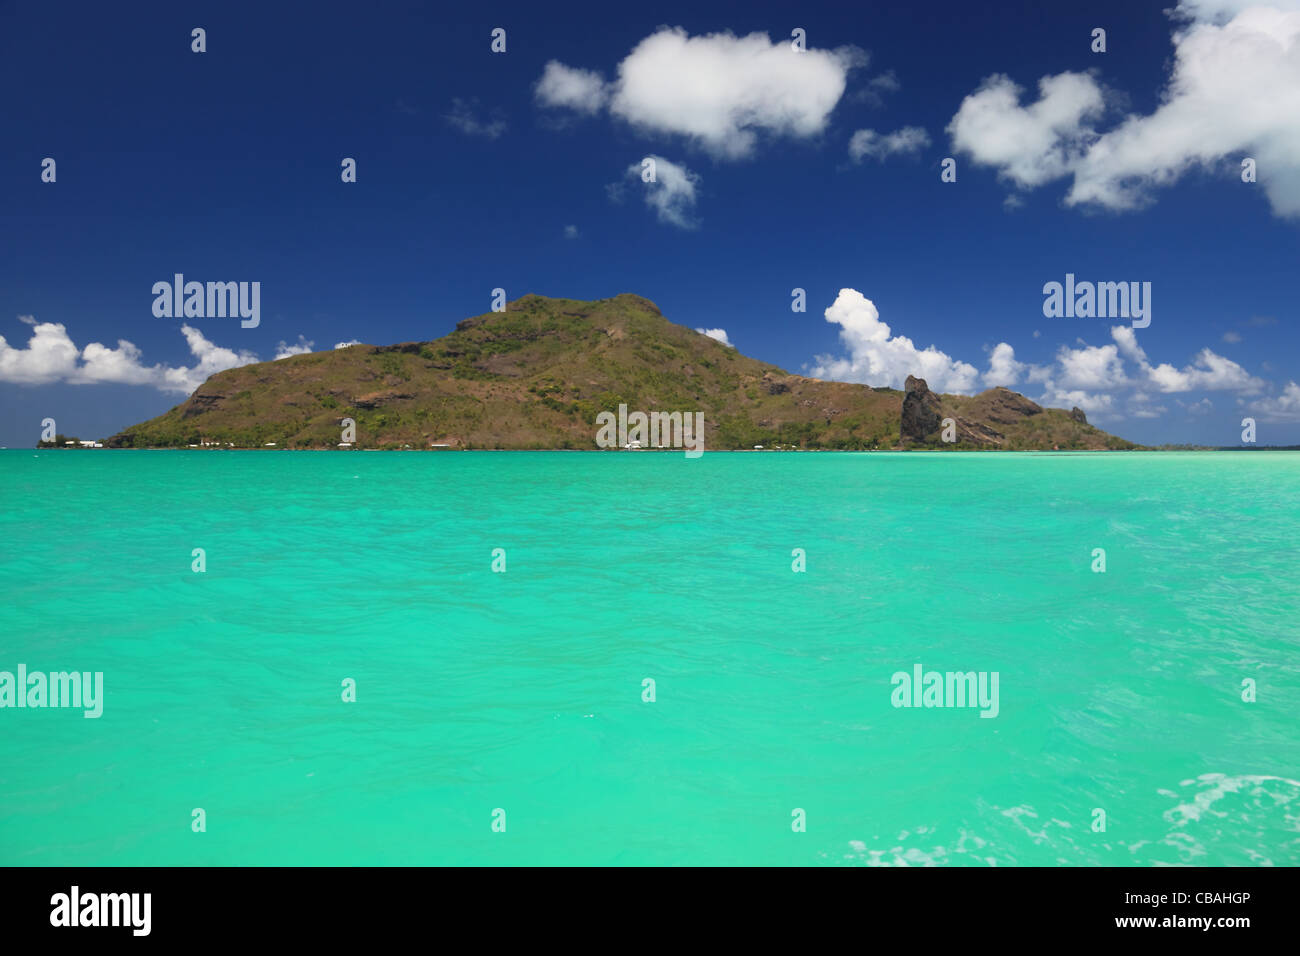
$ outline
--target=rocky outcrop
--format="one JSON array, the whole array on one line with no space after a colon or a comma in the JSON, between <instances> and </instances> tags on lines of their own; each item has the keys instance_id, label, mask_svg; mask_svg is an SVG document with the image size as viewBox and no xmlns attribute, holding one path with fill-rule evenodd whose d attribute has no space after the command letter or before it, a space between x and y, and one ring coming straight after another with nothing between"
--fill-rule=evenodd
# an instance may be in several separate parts
<instances>
[{"instance_id":1,"label":"rocky outcrop","mask_svg":"<svg viewBox=\"0 0 1300 956\"><path fill-rule=\"evenodd\" d=\"M900 435L903 441L924 442L939 429L942 417L939 396L929 390L926 381L909 375L905 383L905 394L902 406Z\"/></svg>"},{"instance_id":2,"label":"rocky outcrop","mask_svg":"<svg viewBox=\"0 0 1300 956\"><path fill-rule=\"evenodd\" d=\"M788 393L790 390L790 383L785 379L774 376L769 373L763 376L762 384L764 389L768 395L779 395Z\"/></svg>"},{"instance_id":3,"label":"rocky outcrop","mask_svg":"<svg viewBox=\"0 0 1300 956\"><path fill-rule=\"evenodd\" d=\"M1087 424L1086 414L1081 409L1076 406L1071 409L1069 416L1076 421L1082 424Z\"/></svg>"},{"instance_id":4,"label":"rocky outcrop","mask_svg":"<svg viewBox=\"0 0 1300 956\"><path fill-rule=\"evenodd\" d=\"M190 418L212 410L220 406L227 396L213 392L206 392L196 391L187 404L181 418Z\"/></svg>"},{"instance_id":5,"label":"rocky outcrop","mask_svg":"<svg viewBox=\"0 0 1300 956\"><path fill-rule=\"evenodd\" d=\"M984 446L999 447L1005 443L1005 436L986 424L958 416L955 420L955 440L960 443Z\"/></svg>"},{"instance_id":6,"label":"rocky outcrop","mask_svg":"<svg viewBox=\"0 0 1300 956\"><path fill-rule=\"evenodd\" d=\"M1011 424L1042 413L1043 408L1022 395L1004 387L997 387L983 394L980 410L982 417L988 421L1003 424Z\"/></svg>"}]
</instances>

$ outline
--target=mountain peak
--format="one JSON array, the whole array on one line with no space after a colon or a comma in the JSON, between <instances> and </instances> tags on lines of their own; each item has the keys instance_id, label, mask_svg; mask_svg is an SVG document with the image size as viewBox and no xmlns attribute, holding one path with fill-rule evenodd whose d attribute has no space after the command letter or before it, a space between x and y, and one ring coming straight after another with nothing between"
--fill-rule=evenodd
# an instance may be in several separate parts
<instances>
[{"instance_id":1,"label":"mountain peak","mask_svg":"<svg viewBox=\"0 0 1300 956\"><path fill-rule=\"evenodd\" d=\"M506 311L485 313L459 322L452 333L433 341L347 348L234 368L213 375L184 403L107 441L115 447L182 447L216 441L242 447L333 448L346 441L354 447L595 448L597 414L626 405L631 411L704 414L706 448L793 447L843 449L889 448L917 444L940 447L937 428L945 417L957 421L957 443L966 448L1132 447L1060 410L1045 410L1008 389L992 389L977 396L940 395L929 390L923 380L909 376L906 396L897 390L806 378L752 358L664 317L654 302L631 292L592 302L527 294L507 304ZM345 420L355 423L355 439L341 438ZM907 400L915 404L910 427L903 428Z\"/></svg>"}]
</instances>

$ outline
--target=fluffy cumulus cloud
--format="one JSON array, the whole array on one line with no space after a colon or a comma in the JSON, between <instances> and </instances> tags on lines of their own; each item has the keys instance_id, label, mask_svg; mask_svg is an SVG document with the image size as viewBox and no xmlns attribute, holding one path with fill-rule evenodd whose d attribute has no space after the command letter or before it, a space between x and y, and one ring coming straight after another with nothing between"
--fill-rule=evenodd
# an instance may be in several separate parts
<instances>
[{"instance_id":1,"label":"fluffy cumulus cloud","mask_svg":"<svg viewBox=\"0 0 1300 956\"><path fill-rule=\"evenodd\" d=\"M1129 326L1117 326L1111 329L1111 335L1122 354L1136 365L1145 383L1163 393L1197 391L1234 390L1249 394L1260 393L1268 384L1249 373L1239 364L1206 348L1201 349L1190 364L1178 368L1167 362L1153 366L1137 341L1136 332Z\"/></svg>"},{"instance_id":2,"label":"fluffy cumulus cloud","mask_svg":"<svg viewBox=\"0 0 1300 956\"><path fill-rule=\"evenodd\" d=\"M1039 99L1028 106L1019 105L1023 90L1006 75L991 75L975 92L966 97L948 127L955 149L970 155L977 163L994 167L1017 186L1029 189L1065 175L1096 136L1088 122L1101 115L1105 101L1101 89L1090 75L1068 72L1039 80Z\"/></svg>"},{"instance_id":3,"label":"fluffy cumulus cloud","mask_svg":"<svg viewBox=\"0 0 1300 956\"><path fill-rule=\"evenodd\" d=\"M0 381L28 384L42 384L63 380L77 370L80 351L70 340L63 325L55 323L38 323L30 316L20 316L20 321L33 327L31 337L25 348L14 348L0 335Z\"/></svg>"},{"instance_id":4,"label":"fluffy cumulus cloud","mask_svg":"<svg viewBox=\"0 0 1300 956\"><path fill-rule=\"evenodd\" d=\"M1257 177L1276 215L1300 218L1300 5L1300 0L1183 0L1174 11L1172 69L1157 108L1149 114L1131 114L1104 132L1097 127L1105 111L1105 93L1093 75L1067 72L1040 79L1037 101L1021 106L1021 89L1007 76L993 75L963 101L948 128L955 148L978 163L991 166L1019 188L1033 188L1053 179L1071 179L1065 202L1125 211L1149 203L1155 188L1174 182L1194 167L1239 176L1243 158L1256 160Z\"/></svg>"},{"instance_id":5,"label":"fluffy cumulus cloud","mask_svg":"<svg viewBox=\"0 0 1300 956\"><path fill-rule=\"evenodd\" d=\"M1082 343L1080 348L1061 347L1057 354L1058 379L1062 386L1089 389L1112 389L1124 387L1128 383L1117 345L1091 346Z\"/></svg>"},{"instance_id":6,"label":"fluffy cumulus cloud","mask_svg":"<svg viewBox=\"0 0 1300 956\"><path fill-rule=\"evenodd\" d=\"M82 364L68 375L66 380L77 384L114 383L138 385L156 385L163 370L157 366L143 365L141 349L126 340L119 340L117 349L111 348L99 343L89 343L81 353Z\"/></svg>"},{"instance_id":7,"label":"fluffy cumulus cloud","mask_svg":"<svg viewBox=\"0 0 1300 956\"><path fill-rule=\"evenodd\" d=\"M846 357L818 356L811 373L814 377L867 384L872 386L902 388L908 375L924 378L933 390L943 392L970 393L975 391L979 376L975 366L956 360L932 346L919 350L909 337L893 335L889 326L881 320L873 302L854 289L841 289L834 303L824 311L826 321L840 326L840 338L848 353Z\"/></svg>"},{"instance_id":8,"label":"fluffy cumulus cloud","mask_svg":"<svg viewBox=\"0 0 1300 956\"><path fill-rule=\"evenodd\" d=\"M204 337L200 331L187 325L182 325L182 331L192 354L198 361L194 366L169 368L161 365L154 367L160 370L160 382L154 383L162 390L190 394L212 375L226 369L255 363L261 360L253 353L248 351L237 351L216 345Z\"/></svg>"},{"instance_id":9,"label":"fluffy cumulus cloud","mask_svg":"<svg viewBox=\"0 0 1300 956\"><path fill-rule=\"evenodd\" d=\"M691 36L682 28L663 27L641 41L619 65L617 79L607 83L600 74L551 61L534 89L540 104L590 115L604 110L651 135L682 135L720 159L739 159L753 154L760 134L798 138L814 137L824 130L831 112L843 96L850 71L866 62L865 54L855 48L795 51L787 38L772 42L764 32L740 36L727 32Z\"/></svg>"},{"instance_id":10,"label":"fluffy cumulus cloud","mask_svg":"<svg viewBox=\"0 0 1300 956\"><path fill-rule=\"evenodd\" d=\"M1041 386L1039 393L1030 396L1041 406L1066 408L1078 407L1090 415L1106 417L1118 409L1112 391L1130 386L1118 345L1092 346L1080 341L1077 348L1066 345L1060 347L1051 363L1038 365L1017 360L1013 346L1007 343L1000 343L990 351L989 367L982 377L985 387L1001 386L1010 387L1019 383L1022 387L1035 384Z\"/></svg>"},{"instance_id":11,"label":"fluffy cumulus cloud","mask_svg":"<svg viewBox=\"0 0 1300 956\"><path fill-rule=\"evenodd\" d=\"M924 128L909 126L887 134L882 134L870 129L857 130L849 141L849 156L855 162L861 162L867 158L882 160L893 154L913 155L930 144L930 138Z\"/></svg>"},{"instance_id":12,"label":"fluffy cumulus cloud","mask_svg":"<svg viewBox=\"0 0 1300 956\"><path fill-rule=\"evenodd\" d=\"M989 387L1003 386L1008 387L1016 385L1026 370L1026 364L1016 360L1014 349L1009 343L999 343L990 353L989 369L984 373L983 380L985 385Z\"/></svg>"},{"instance_id":13,"label":"fluffy cumulus cloud","mask_svg":"<svg viewBox=\"0 0 1300 956\"><path fill-rule=\"evenodd\" d=\"M1236 362L1215 353L1208 348L1203 348L1196 356L1193 363L1178 369L1166 362L1147 370L1153 384L1163 392L1180 392L1196 390L1238 390L1246 392L1257 392L1265 386L1264 382L1252 376Z\"/></svg>"},{"instance_id":14,"label":"fluffy cumulus cloud","mask_svg":"<svg viewBox=\"0 0 1300 956\"><path fill-rule=\"evenodd\" d=\"M1066 389L1058 387L1049 387L1037 400L1038 404L1048 407L1071 409L1077 407L1089 415L1099 418L1108 417L1115 408L1115 400L1111 394L1090 392L1080 389Z\"/></svg>"},{"instance_id":15,"label":"fluffy cumulus cloud","mask_svg":"<svg viewBox=\"0 0 1300 956\"><path fill-rule=\"evenodd\" d=\"M1157 400L1163 395L1226 391L1238 393L1238 402L1257 410L1262 421L1300 421L1300 387L1292 382L1279 394L1269 396L1272 387L1237 363L1204 347L1186 365L1152 364L1131 326L1114 326L1109 332L1112 342L1096 345L1078 339L1073 345L1061 345L1045 365L1020 360L1013 346L1005 341L986 349L989 359L984 373L933 345L920 350L909 337L895 334L880 318L876 305L854 289L842 289L824 317L839 327L845 355L817 355L806 371L819 378L901 388L909 374L925 379L934 391L967 394L995 386L1014 387L1042 406L1068 409L1076 406L1101 420L1125 417L1158 418L1169 410ZM1191 415L1213 408L1204 396L1198 401L1174 401Z\"/></svg>"},{"instance_id":16,"label":"fluffy cumulus cloud","mask_svg":"<svg viewBox=\"0 0 1300 956\"><path fill-rule=\"evenodd\" d=\"M1251 412L1261 421L1271 423L1293 423L1300 422L1300 385L1293 380L1288 382L1279 395L1260 399L1249 406Z\"/></svg>"},{"instance_id":17,"label":"fluffy cumulus cloud","mask_svg":"<svg viewBox=\"0 0 1300 956\"><path fill-rule=\"evenodd\" d=\"M1242 366L1206 348L1201 349L1190 363L1180 368L1168 363L1152 364L1137 339L1137 334L1129 325L1110 328L1112 343L1096 347L1080 342L1078 348L1061 346L1053 363L1043 366L1026 366L1026 380L1043 383L1043 394L1035 399L1041 404L1056 407L1078 406L1088 413L1103 416L1121 413L1116 393L1128 392L1129 413L1138 418L1156 418L1167 411L1167 406L1155 404L1147 390L1162 394L1213 391L1235 391L1245 396L1258 394L1268 387L1266 382L1248 373ZM1198 402L1196 412L1209 407ZM1192 411L1191 405L1180 403L1182 407Z\"/></svg>"},{"instance_id":18,"label":"fluffy cumulus cloud","mask_svg":"<svg viewBox=\"0 0 1300 956\"><path fill-rule=\"evenodd\" d=\"M650 156L645 159L653 161L654 181L645 181L646 166L645 160L628 166L625 178L639 182L644 186L645 202L656 214L660 222L684 229L695 229L699 224L694 214L700 176L685 167L658 156Z\"/></svg>"},{"instance_id":19,"label":"fluffy cumulus cloud","mask_svg":"<svg viewBox=\"0 0 1300 956\"><path fill-rule=\"evenodd\" d=\"M282 340L278 345L276 353L273 360L278 360L296 355L309 353L313 350L314 342L307 340L300 334L297 343L289 344Z\"/></svg>"},{"instance_id":20,"label":"fluffy cumulus cloud","mask_svg":"<svg viewBox=\"0 0 1300 956\"><path fill-rule=\"evenodd\" d=\"M335 350L349 347L354 345L361 344L359 340L352 339L354 340L343 341L336 343L333 347Z\"/></svg>"},{"instance_id":21,"label":"fluffy cumulus cloud","mask_svg":"<svg viewBox=\"0 0 1300 956\"><path fill-rule=\"evenodd\" d=\"M145 365L140 348L128 341L119 339L116 349L94 341L81 350L76 346L61 323L37 323L29 317L21 317L33 330L26 347L13 347L0 335L0 381L34 385L57 383L76 384L115 384L148 385L167 392L191 393L211 375L223 370L260 361L256 355L247 351L236 351L215 345L193 327L184 324L181 330L196 361L192 366Z\"/></svg>"},{"instance_id":22,"label":"fluffy cumulus cloud","mask_svg":"<svg viewBox=\"0 0 1300 956\"><path fill-rule=\"evenodd\" d=\"M553 60L546 64L542 76L534 87L535 99L544 106L566 109L582 114L594 115L604 107L609 97L607 85L602 76L595 71L573 68Z\"/></svg>"},{"instance_id":23,"label":"fluffy cumulus cloud","mask_svg":"<svg viewBox=\"0 0 1300 956\"><path fill-rule=\"evenodd\" d=\"M726 346L734 348L734 344L729 339L725 329L717 328L710 329L704 328L697 328L694 330L717 341Z\"/></svg>"}]
</instances>

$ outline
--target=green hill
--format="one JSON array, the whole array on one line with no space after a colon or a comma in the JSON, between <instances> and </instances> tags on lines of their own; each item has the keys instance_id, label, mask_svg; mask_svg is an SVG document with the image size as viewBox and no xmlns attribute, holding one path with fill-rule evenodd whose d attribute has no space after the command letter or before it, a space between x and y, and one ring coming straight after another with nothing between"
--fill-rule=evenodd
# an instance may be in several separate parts
<instances>
[{"instance_id":1,"label":"green hill","mask_svg":"<svg viewBox=\"0 0 1300 956\"><path fill-rule=\"evenodd\" d=\"M904 391L805 378L745 356L692 329L669 322L646 298L628 294L592 302L529 295L509 304L505 311L468 318L442 339L385 346L358 345L230 369L212 376L178 407L105 440L108 447L183 447L210 442L246 447L333 448L340 444L344 418L355 420L356 448L430 447L528 449L595 449L596 414L625 405L644 412L704 412L706 449L788 446L839 449L911 447L1074 448L1130 448L1135 446L1088 425L1081 414L1042 408L1013 392L996 388L974 397L918 393L908 400L918 413L904 430ZM953 418L957 441L947 445L933 419Z\"/></svg>"}]
</instances>

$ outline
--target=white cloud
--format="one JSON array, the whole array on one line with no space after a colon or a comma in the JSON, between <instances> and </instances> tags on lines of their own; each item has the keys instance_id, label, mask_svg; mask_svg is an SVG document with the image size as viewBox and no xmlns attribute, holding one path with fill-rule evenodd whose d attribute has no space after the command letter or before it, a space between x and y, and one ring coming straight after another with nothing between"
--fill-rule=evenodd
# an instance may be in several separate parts
<instances>
[{"instance_id":1,"label":"white cloud","mask_svg":"<svg viewBox=\"0 0 1300 956\"><path fill-rule=\"evenodd\" d=\"M888 134L882 134L870 129L857 130L851 137L848 148L851 159L855 162L859 162L868 157L882 161L888 156L894 154L913 154L930 145L930 137L922 127L907 126Z\"/></svg>"},{"instance_id":2,"label":"white cloud","mask_svg":"<svg viewBox=\"0 0 1300 956\"><path fill-rule=\"evenodd\" d=\"M579 238L579 231L576 225L565 225L563 232L565 239L575 239Z\"/></svg>"},{"instance_id":3,"label":"white cloud","mask_svg":"<svg viewBox=\"0 0 1300 956\"><path fill-rule=\"evenodd\" d=\"M699 223L693 216L697 198L696 190L701 177L685 167L658 156L649 156L654 162L655 182L644 182L646 203L655 211L660 222L686 229L695 229ZM626 178L641 181L644 166L639 162L627 167Z\"/></svg>"},{"instance_id":4,"label":"white cloud","mask_svg":"<svg viewBox=\"0 0 1300 956\"><path fill-rule=\"evenodd\" d=\"M1144 350L1138 345L1136 332L1130 326L1116 326L1111 329L1111 334L1122 354L1137 365L1149 384L1164 393L1183 392L1195 390L1237 390L1249 393L1261 391L1267 383L1251 375L1239 364L1206 348L1199 352L1192 363L1179 369L1167 363L1152 367Z\"/></svg>"},{"instance_id":5,"label":"white cloud","mask_svg":"<svg viewBox=\"0 0 1300 956\"><path fill-rule=\"evenodd\" d=\"M1237 14L1259 4L1257 0L1182 0L1178 7L1184 15L1200 20L1215 22L1222 22L1230 19ZM1287 0L1280 0L1283 4ZM1281 5L1275 2L1274 6Z\"/></svg>"},{"instance_id":6,"label":"white cloud","mask_svg":"<svg viewBox=\"0 0 1300 956\"><path fill-rule=\"evenodd\" d=\"M955 147L1028 189L1059 177L1073 179L1065 201L1071 205L1093 204L1113 210L1135 209L1150 201L1153 189L1170 184L1195 167L1223 171L1238 189L1241 159L1256 159L1258 180L1277 216L1300 217L1300 62L1300 0L1183 0L1174 12L1174 55L1171 75L1152 114L1130 115L1106 133L1095 129L1105 99L1097 82L1085 74L1063 73L1040 80L1040 99L1027 107L1019 106L1019 88L1006 76L993 76L962 103L949 128Z\"/></svg>"},{"instance_id":7,"label":"white cloud","mask_svg":"<svg viewBox=\"0 0 1300 956\"><path fill-rule=\"evenodd\" d=\"M306 340L304 336L300 334L297 343L290 345L283 341L279 342L276 353L273 360L278 360L296 355L309 353L313 350L314 342Z\"/></svg>"},{"instance_id":8,"label":"white cloud","mask_svg":"<svg viewBox=\"0 0 1300 956\"><path fill-rule=\"evenodd\" d=\"M451 112L444 115L444 120L467 135L483 137L489 139L498 139L508 128L505 120L498 117L488 120L479 118L475 111L476 103L455 97Z\"/></svg>"},{"instance_id":9,"label":"white cloud","mask_svg":"<svg viewBox=\"0 0 1300 956\"><path fill-rule=\"evenodd\" d=\"M1289 423L1300 422L1300 385L1292 379L1285 387L1280 395L1257 400L1251 404L1250 409L1260 421L1271 423Z\"/></svg>"},{"instance_id":10,"label":"white cloud","mask_svg":"<svg viewBox=\"0 0 1300 956\"><path fill-rule=\"evenodd\" d=\"M1002 175L1020 187L1030 188L1064 175L1081 156L1084 145L1096 137L1087 121L1099 117L1104 105L1102 90L1089 74L1067 72L1039 80L1039 100L1024 108L1018 104L1023 89L1005 75L989 76L976 92L966 97L947 128L956 150L970 154L977 164L996 166Z\"/></svg>"},{"instance_id":11,"label":"white cloud","mask_svg":"<svg viewBox=\"0 0 1300 956\"><path fill-rule=\"evenodd\" d=\"M1050 386L1053 380L1053 371L1054 367L1051 365L1042 365L1026 364L1024 367L1024 381L1027 383L1037 383Z\"/></svg>"},{"instance_id":12,"label":"white cloud","mask_svg":"<svg viewBox=\"0 0 1300 956\"><path fill-rule=\"evenodd\" d=\"M1014 349L1009 343L1000 343L991 351L989 369L984 374L983 379L985 384L991 387L1016 385L1026 368L1025 364L1016 360Z\"/></svg>"},{"instance_id":13,"label":"white cloud","mask_svg":"<svg viewBox=\"0 0 1300 956\"><path fill-rule=\"evenodd\" d=\"M703 328L696 328L695 331L705 335L729 347L735 348L734 344L729 340L727 333L724 329L718 328L709 329Z\"/></svg>"},{"instance_id":14,"label":"white cloud","mask_svg":"<svg viewBox=\"0 0 1300 956\"><path fill-rule=\"evenodd\" d=\"M1042 406L1054 408L1070 408L1077 407L1090 416L1108 416L1114 410L1114 398L1108 394L1092 393L1078 389L1072 390L1056 388L1049 388L1036 402Z\"/></svg>"},{"instance_id":15,"label":"white cloud","mask_svg":"<svg viewBox=\"0 0 1300 956\"><path fill-rule=\"evenodd\" d=\"M535 90L543 105L564 107L590 115L607 106L611 114L650 134L682 135L718 158L735 160L753 154L760 133L804 139L823 133L830 114L843 95L850 70L865 63L865 55L854 47L796 52L788 39L770 40L766 34L756 32L740 38L728 31L691 37L683 28L663 27L641 41L618 66L618 79L607 85L599 74L549 62Z\"/></svg>"},{"instance_id":16,"label":"white cloud","mask_svg":"<svg viewBox=\"0 0 1300 956\"><path fill-rule=\"evenodd\" d=\"M191 393L210 376L225 369L258 362L257 356L247 351L238 352L217 346L205 338L198 330L186 325L181 326L191 352L198 361L192 366L143 365L141 350L129 341L119 340L115 349L94 341L81 350L73 342L62 324L27 321L31 317L20 317L34 328L26 348L14 348L0 335L0 381L34 385L61 382L68 384L116 384L149 385L168 392Z\"/></svg>"},{"instance_id":17,"label":"white cloud","mask_svg":"<svg viewBox=\"0 0 1300 956\"><path fill-rule=\"evenodd\" d=\"M150 367L141 364L142 352L138 347L126 340L119 340L117 349L110 348L99 343L89 343L82 352L81 356L84 364L66 377L66 381L77 384L113 383L139 385L157 385L160 373L158 366Z\"/></svg>"},{"instance_id":18,"label":"white cloud","mask_svg":"<svg viewBox=\"0 0 1300 956\"><path fill-rule=\"evenodd\" d=\"M1049 408L1079 408L1100 419L1123 417L1121 401L1127 406L1127 413L1139 418L1160 417L1168 408L1154 403L1149 392L1158 394L1232 390L1248 396L1261 393L1269 385L1236 363L1203 347L1192 363L1179 369L1167 363L1153 367L1130 325L1111 328L1113 343L1094 347L1079 339L1076 346L1061 345L1049 364L1038 365L1018 359L1012 345L1002 341L989 350L988 369L980 376L974 367L943 352L935 345L919 350L910 338L895 335L880 319L875 305L855 290L843 289L826 313L826 321L843 326L839 334L848 354L841 356L817 355L807 373L819 378L901 388L908 374L925 379L934 391L971 394L983 387L1041 385L1042 392L1032 400ZM1300 405L1290 408L1300 397L1291 387L1279 398L1262 400L1259 406L1278 416L1294 413L1300 422ZM1208 408L1208 400L1201 398L1196 411Z\"/></svg>"},{"instance_id":19,"label":"white cloud","mask_svg":"<svg viewBox=\"0 0 1300 956\"><path fill-rule=\"evenodd\" d=\"M205 338L200 331L184 324L182 330L191 352L198 361L195 366L170 368L159 366L161 380L152 384L165 391L191 393L212 375L229 368L252 364L260 361L256 355L247 351L236 352L230 349L218 346Z\"/></svg>"},{"instance_id":20,"label":"white cloud","mask_svg":"<svg viewBox=\"0 0 1300 956\"><path fill-rule=\"evenodd\" d=\"M63 325L56 323L38 323L29 315L19 319L34 327L27 347L21 349L10 346L4 337L0 335L0 381L14 382L24 384L42 384L61 380L75 373L80 352L69 338Z\"/></svg>"},{"instance_id":21,"label":"white cloud","mask_svg":"<svg viewBox=\"0 0 1300 956\"><path fill-rule=\"evenodd\" d=\"M1149 378L1156 387L1165 393L1197 390L1239 390L1245 392L1258 392L1266 386L1265 382L1251 375L1239 364L1204 347L1196 356L1193 363L1178 369L1166 362L1146 369Z\"/></svg>"},{"instance_id":22,"label":"white cloud","mask_svg":"<svg viewBox=\"0 0 1300 956\"><path fill-rule=\"evenodd\" d=\"M1236 332L1231 330L1224 333L1222 339L1225 343L1232 344L1239 344L1242 340L1242 336Z\"/></svg>"},{"instance_id":23,"label":"white cloud","mask_svg":"<svg viewBox=\"0 0 1300 956\"><path fill-rule=\"evenodd\" d=\"M348 347L354 345L361 344L359 340L352 340L344 341L336 343L333 347L336 350Z\"/></svg>"},{"instance_id":24,"label":"white cloud","mask_svg":"<svg viewBox=\"0 0 1300 956\"><path fill-rule=\"evenodd\" d=\"M553 59L546 64L542 76L534 87L535 98L542 105L555 108L566 108L582 114L594 115L604 107L609 97L608 86L599 72L569 67Z\"/></svg>"},{"instance_id":25,"label":"white cloud","mask_svg":"<svg viewBox=\"0 0 1300 956\"><path fill-rule=\"evenodd\" d=\"M848 357L817 356L811 373L814 377L867 384L872 386L902 388L909 374L925 379L932 390L940 392L973 393L977 387L978 373L974 366L956 360L932 346L918 350L910 338L892 335L890 327L881 321L875 304L854 289L841 289L835 301L825 312L826 321L841 326L840 337L848 352Z\"/></svg>"},{"instance_id":26,"label":"white cloud","mask_svg":"<svg viewBox=\"0 0 1300 956\"><path fill-rule=\"evenodd\" d=\"M1110 333L1120 352L1124 357L1144 367L1148 365L1148 360L1144 351L1138 343L1136 332L1129 326L1115 326L1110 329Z\"/></svg>"},{"instance_id":27,"label":"white cloud","mask_svg":"<svg viewBox=\"0 0 1300 956\"><path fill-rule=\"evenodd\" d=\"M1104 346L1085 346L1075 349L1062 345L1056 356L1058 373L1062 384L1068 387L1088 389L1112 389L1122 387L1128 384L1117 345L1112 344Z\"/></svg>"}]
</instances>

